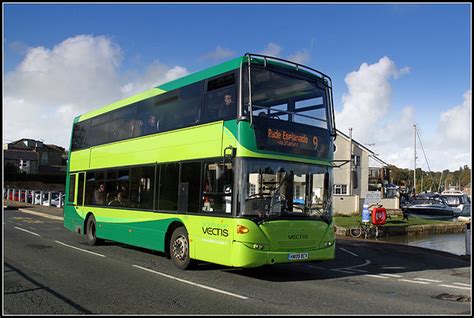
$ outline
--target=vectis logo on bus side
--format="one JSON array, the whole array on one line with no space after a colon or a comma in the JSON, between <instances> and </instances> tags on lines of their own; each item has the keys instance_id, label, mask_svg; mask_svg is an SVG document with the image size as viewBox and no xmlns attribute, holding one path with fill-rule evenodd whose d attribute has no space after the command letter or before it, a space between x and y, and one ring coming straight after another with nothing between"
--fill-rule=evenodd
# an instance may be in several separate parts
<instances>
[{"instance_id":1,"label":"vectis logo on bus side","mask_svg":"<svg viewBox=\"0 0 474 318\"><path fill-rule=\"evenodd\" d=\"M228 229L217 228L209 227L202 227L202 230L204 234L206 234L216 236L220 236L227 237L229 234Z\"/></svg>"},{"instance_id":2,"label":"vectis logo on bus side","mask_svg":"<svg viewBox=\"0 0 474 318\"><path fill-rule=\"evenodd\" d=\"M306 234L289 234L288 237L290 240L307 239L308 239L308 235Z\"/></svg>"}]
</instances>

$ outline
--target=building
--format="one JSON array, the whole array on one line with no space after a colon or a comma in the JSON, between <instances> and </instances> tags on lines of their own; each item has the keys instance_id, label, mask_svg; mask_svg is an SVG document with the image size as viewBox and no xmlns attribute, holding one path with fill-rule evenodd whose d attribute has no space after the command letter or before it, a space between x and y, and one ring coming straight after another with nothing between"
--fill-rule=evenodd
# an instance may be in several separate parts
<instances>
[{"instance_id":1,"label":"building","mask_svg":"<svg viewBox=\"0 0 474 318\"><path fill-rule=\"evenodd\" d=\"M335 142L334 157L335 163L333 185L333 210L335 214L346 215L360 214L362 210L364 203L380 203L387 209L399 209L399 202L398 187L389 183L390 177L390 173L387 167L388 165L379 158L373 151L354 140L349 136L338 130ZM350 148L353 151L351 156Z\"/></svg>"},{"instance_id":2,"label":"building","mask_svg":"<svg viewBox=\"0 0 474 318\"><path fill-rule=\"evenodd\" d=\"M59 146L49 144L45 144L41 141L24 138L4 145L4 162L5 172L24 174L65 174L67 158L67 154L64 148Z\"/></svg>"}]
</instances>

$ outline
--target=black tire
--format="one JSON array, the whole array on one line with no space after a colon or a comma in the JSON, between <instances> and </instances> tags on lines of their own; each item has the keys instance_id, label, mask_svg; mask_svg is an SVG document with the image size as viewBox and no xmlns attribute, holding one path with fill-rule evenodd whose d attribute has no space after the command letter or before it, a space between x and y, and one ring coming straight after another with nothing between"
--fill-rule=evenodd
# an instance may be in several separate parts
<instances>
[{"instance_id":1,"label":"black tire","mask_svg":"<svg viewBox=\"0 0 474 318\"><path fill-rule=\"evenodd\" d=\"M90 246L95 246L99 245L104 242L103 241L102 239L97 238L96 233L96 222L95 218L92 214L88 219L86 225L86 231L87 241Z\"/></svg>"},{"instance_id":2,"label":"black tire","mask_svg":"<svg viewBox=\"0 0 474 318\"><path fill-rule=\"evenodd\" d=\"M189 269L193 266L194 262L190 259L189 252L189 240L187 230L183 227L178 227L172 233L169 245L170 256L176 266L180 269L184 270Z\"/></svg>"}]
</instances>

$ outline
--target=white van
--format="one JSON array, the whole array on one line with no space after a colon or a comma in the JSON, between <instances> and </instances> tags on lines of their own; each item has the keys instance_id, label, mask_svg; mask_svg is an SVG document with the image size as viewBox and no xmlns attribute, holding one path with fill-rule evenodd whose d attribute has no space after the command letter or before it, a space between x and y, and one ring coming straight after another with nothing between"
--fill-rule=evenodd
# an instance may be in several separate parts
<instances>
[{"instance_id":1,"label":"white van","mask_svg":"<svg viewBox=\"0 0 474 318\"><path fill-rule=\"evenodd\" d=\"M454 208L456 208L460 210L460 215L463 216L471 216L471 201L469 197L463 192L458 190L446 190L441 193L442 196L446 198L448 205Z\"/></svg>"}]
</instances>

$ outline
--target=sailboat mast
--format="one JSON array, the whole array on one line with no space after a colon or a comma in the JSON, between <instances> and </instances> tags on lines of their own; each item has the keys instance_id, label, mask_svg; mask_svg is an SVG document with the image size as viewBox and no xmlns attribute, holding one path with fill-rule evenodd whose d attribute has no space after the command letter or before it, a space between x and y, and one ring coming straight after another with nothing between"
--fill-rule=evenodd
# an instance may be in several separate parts
<instances>
[{"instance_id":1,"label":"sailboat mast","mask_svg":"<svg viewBox=\"0 0 474 318\"><path fill-rule=\"evenodd\" d=\"M414 152L414 182L413 193L415 196L416 192L416 124L414 124L413 127L414 127L413 134Z\"/></svg>"}]
</instances>

